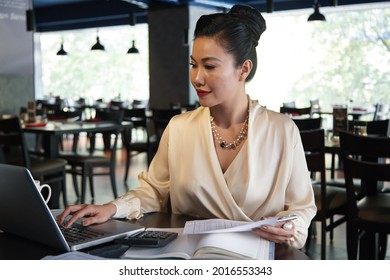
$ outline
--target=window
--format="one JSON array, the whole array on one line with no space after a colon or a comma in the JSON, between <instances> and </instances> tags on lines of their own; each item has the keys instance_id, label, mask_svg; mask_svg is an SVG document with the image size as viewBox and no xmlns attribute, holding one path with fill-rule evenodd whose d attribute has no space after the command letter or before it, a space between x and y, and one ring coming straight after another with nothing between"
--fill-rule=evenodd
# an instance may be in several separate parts
<instances>
[{"instance_id":1,"label":"window","mask_svg":"<svg viewBox=\"0 0 390 280\"><path fill-rule=\"evenodd\" d=\"M267 23L267 29L260 40L258 48L258 65L256 77L248 84L247 92L262 104L276 111L284 101L296 100L297 106L310 106L310 100L319 99L322 108L327 109L336 104L352 105L386 103L390 98L390 45L388 29L390 16L390 6L382 3L380 7L367 5L321 8L321 12L326 16L327 21L320 24L306 21L312 9L298 11L280 12L270 14L264 13ZM146 23L134 26L107 27L98 30L100 41L106 48L106 52L90 51L91 46L96 42L96 30L90 29L41 34L43 95L58 95L64 98L69 97L100 98L111 99L119 97L124 100L141 99L149 99L149 82L148 27ZM130 46L133 39L136 43L136 47L140 50L140 54L125 54ZM56 52L60 49L61 39L64 39L64 48L68 52L68 56L57 56Z\"/></svg>"},{"instance_id":2,"label":"window","mask_svg":"<svg viewBox=\"0 0 390 280\"><path fill-rule=\"evenodd\" d=\"M140 24L135 26L126 26L99 28L99 30L93 29L74 30L63 32L40 33L42 60L42 79L44 96L60 96L64 98L70 98L77 99L81 97L88 99L102 99L109 100L120 97L121 100L149 99L149 62L148 39L148 24ZM92 45L96 43L97 33L101 44L105 46L105 51L91 51ZM133 39L140 54L127 54L128 49L132 46ZM65 52L69 55L61 56L56 55L63 39Z\"/></svg>"}]
</instances>

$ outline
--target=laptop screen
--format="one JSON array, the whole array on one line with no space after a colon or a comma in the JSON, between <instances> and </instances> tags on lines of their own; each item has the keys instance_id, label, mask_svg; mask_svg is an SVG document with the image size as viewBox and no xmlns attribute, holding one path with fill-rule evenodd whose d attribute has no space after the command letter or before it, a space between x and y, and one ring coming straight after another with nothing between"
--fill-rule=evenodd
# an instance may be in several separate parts
<instances>
[{"instance_id":1,"label":"laptop screen","mask_svg":"<svg viewBox=\"0 0 390 280\"><path fill-rule=\"evenodd\" d=\"M88 228L104 233L93 239L72 243L66 241L51 211L46 204L29 171L24 167L2 164L0 164L0 230L20 236L64 251L77 250L112 241L112 240L132 234L138 231L144 230L144 227L123 221L111 219L104 223L90 226Z\"/></svg>"}]
</instances>

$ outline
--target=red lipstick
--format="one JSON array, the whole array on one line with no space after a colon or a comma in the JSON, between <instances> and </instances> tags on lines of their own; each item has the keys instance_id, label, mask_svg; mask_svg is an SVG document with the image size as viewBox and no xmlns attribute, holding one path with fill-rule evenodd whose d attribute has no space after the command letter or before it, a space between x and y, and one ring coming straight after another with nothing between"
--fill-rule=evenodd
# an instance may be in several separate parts
<instances>
[{"instance_id":1,"label":"red lipstick","mask_svg":"<svg viewBox=\"0 0 390 280\"><path fill-rule=\"evenodd\" d=\"M200 97L204 97L208 95L210 92L211 91L206 91L197 89L196 92L197 90L197 95Z\"/></svg>"}]
</instances>

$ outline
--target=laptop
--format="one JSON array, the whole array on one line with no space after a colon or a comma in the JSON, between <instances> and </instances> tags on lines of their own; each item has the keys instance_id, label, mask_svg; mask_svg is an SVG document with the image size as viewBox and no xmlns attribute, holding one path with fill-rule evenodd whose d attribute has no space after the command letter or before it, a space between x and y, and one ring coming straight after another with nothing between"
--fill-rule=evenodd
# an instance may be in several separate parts
<instances>
[{"instance_id":1,"label":"laptop","mask_svg":"<svg viewBox=\"0 0 390 280\"><path fill-rule=\"evenodd\" d=\"M87 237L83 240L71 241L66 239L55 219L54 213L59 211L51 211L48 207L39 191L29 170L24 167L2 164L0 164L0 230L32 240L64 251L74 251L109 242L115 239L127 236L144 230L142 226L115 219L111 219L104 223L84 227L84 229L93 231L95 234L91 237Z\"/></svg>"}]
</instances>

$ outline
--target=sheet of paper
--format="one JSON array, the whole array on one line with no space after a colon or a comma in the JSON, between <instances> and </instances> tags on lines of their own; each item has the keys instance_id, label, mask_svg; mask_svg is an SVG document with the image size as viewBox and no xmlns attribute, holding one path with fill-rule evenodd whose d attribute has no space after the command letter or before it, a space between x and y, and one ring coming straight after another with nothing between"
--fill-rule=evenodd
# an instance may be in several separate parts
<instances>
[{"instance_id":1,"label":"sheet of paper","mask_svg":"<svg viewBox=\"0 0 390 280\"><path fill-rule=\"evenodd\" d=\"M263 225L275 225L277 221L277 217L273 217L262 220L254 222L232 221L233 220L221 219L195 220L186 222L183 233L186 234L201 234L209 233L230 232L250 231L254 228L259 227Z\"/></svg>"},{"instance_id":2,"label":"sheet of paper","mask_svg":"<svg viewBox=\"0 0 390 280\"><path fill-rule=\"evenodd\" d=\"M178 258L187 259L191 259L196 246L201 235L182 235L183 228L148 228L147 230L169 231L178 233L178 237L170 243L163 247L153 248L143 247L131 246L121 258L122 259L173 259Z\"/></svg>"}]
</instances>

